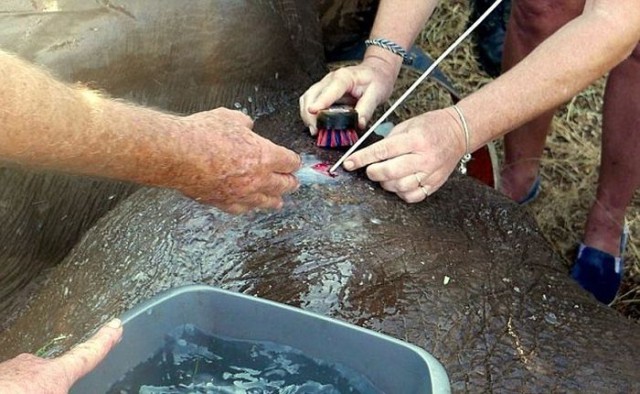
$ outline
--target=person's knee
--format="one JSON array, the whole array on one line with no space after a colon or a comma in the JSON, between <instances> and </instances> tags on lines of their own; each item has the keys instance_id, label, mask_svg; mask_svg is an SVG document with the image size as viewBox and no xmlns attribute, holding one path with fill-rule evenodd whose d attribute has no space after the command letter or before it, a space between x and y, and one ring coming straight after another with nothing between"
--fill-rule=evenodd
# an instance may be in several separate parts
<instances>
[{"instance_id":1,"label":"person's knee","mask_svg":"<svg viewBox=\"0 0 640 394\"><path fill-rule=\"evenodd\" d=\"M581 13L584 6L584 0L567 0L563 1L553 0L514 0L512 7L511 21L517 29L534 39L544 39L552 34L565 24L576 17Z\"/></svg>"}]
</instances>

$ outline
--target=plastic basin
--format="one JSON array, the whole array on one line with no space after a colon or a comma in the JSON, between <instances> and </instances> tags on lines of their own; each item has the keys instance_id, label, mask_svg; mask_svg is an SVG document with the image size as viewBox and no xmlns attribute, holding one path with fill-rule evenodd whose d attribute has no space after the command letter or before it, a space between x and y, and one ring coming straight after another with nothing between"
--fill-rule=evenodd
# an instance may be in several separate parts
<instances>
[{"instance_id":1,"label":"plastic basin","mask_svg":"<svg viewBox=\"0 0 640 394\"><path fill-rule=\"evenodd\" d=\"M442 365L432 356L418 347L389 336L297 308L251 296L201 285L191 285L167 291L123 314L124 332L122 340L96 369L82 379L71 389L71 393L98 393L105 392L128 372L148 359L163 346L167 333L184 324L190 324L213 334L242 340L267 341L290 346L301 351L308 356L343 365L366 376L375 387L385 393L450 393L449 380Z\"/></svg>"}]
</instances>

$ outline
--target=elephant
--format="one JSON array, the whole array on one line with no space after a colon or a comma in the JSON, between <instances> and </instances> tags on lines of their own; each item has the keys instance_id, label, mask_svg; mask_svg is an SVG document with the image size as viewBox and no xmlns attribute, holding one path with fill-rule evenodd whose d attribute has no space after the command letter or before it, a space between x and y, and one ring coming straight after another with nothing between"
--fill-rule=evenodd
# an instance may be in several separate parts
<instances>
[{"instance_id":1,"label":"elephant","mask_svg":"<svg viewBox=\"0 0 640 394\"><path fill-rule=\"evenodd\" d=\"M219 106L242 109L256 116L273 111L283 97L291 97L293 87L303 86L310 77L317 78L325 72L322 56L314 56L323 50L317 23L303 29L300 20L317 20L313 6L298 8L294 1L267 2L243 1L226 2L194 1L187 4L164 0L159 8L155 2L138 1L122 6L109 1L39 1L17 0L0 4L0 49L18 54L25 59L44 66L59 79L91 86L112 96L178 113L194 112ZM130 184L32 171L0 166L0 217L7 225L0 227L0 259L3 263L0 291L0 313L7 315L0 328L7 324L24 303L38 273L56 265L95 221L138 187ZM289 50L275 57L285 43ZM249 35L256 35L260 40L246 40ZM238 37L241 42L234 42L228 37ZM216 41L208 37L226 37Z\"/></svg>"},{"instance_id":2,"label":"elephant","mask_svg":"<svg viewBox=\"0 0 640 394\"><path fill-rule=\"evenodd\" d=\"M441 190L421 204L406 204L367 179L363 172L349 173L340 170L334 178L318 168L336 161L342 152L317 148L298 117L297 96L326 72L320 8L322 4L295 0L248 1L196 0L188 2L159 1L157 8L142 0L119 3L107 0L9 1L11 13L0 16L0 46L48 68L61 79L86 83L117 97L183 114L220 106L242 109L256 118L256 132L303 155L304 165L297 174L302 187L286 199L284 209L233 216L189 199L175 191L5 167L0 174L0 214L5 225L0 231L2 272L2 311L6 316L0 340L0 361L26 351L55 354L77 343L101 323L164 290L187 284L206 284L291 305L396 337L425 349L444 365L454 392L640 392L640 372L633 361L640 359L640 332L638 325L599 303L569 278L564 260L554 252L527 211L476 180L455 173Z\"/></svg>"}]
</instances>

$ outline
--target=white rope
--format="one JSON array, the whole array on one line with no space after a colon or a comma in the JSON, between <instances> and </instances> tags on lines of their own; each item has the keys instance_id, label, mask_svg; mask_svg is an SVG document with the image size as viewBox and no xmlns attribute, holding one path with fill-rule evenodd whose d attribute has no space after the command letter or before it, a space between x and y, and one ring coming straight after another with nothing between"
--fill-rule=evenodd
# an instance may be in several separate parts
<instances>
[{"instance_id":1,"label":"white rope","mask_svg":"<svg viewBox=\"0 0 640 394\"><path fill-rule=\"evenodd\" d=\"M425 80L442 61L447 56L479 26L486 18L503 0L496 0L476 21L450 46L432 64L407 90L368 130L330 169L328 173L334 173L341 164L374 132L377 127L381 125L396 108Z\"/></svg>"}]
</instances>

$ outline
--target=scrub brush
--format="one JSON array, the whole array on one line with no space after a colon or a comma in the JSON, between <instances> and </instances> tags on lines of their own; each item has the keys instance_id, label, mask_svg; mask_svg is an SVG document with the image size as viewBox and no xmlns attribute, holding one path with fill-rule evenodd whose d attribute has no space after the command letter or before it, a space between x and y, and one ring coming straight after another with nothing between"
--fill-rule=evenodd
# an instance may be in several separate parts
<instances>
[{"instance_id":1,"label":"scrub brush","mask_svg":"<svg viewBox=\"0 0 640 394\"><path fill-rule=\"evenodd\" d=\"M333 106L328 109L320 111L317 118L317 127L318 131L317 138L317 146L325 148L340 148L349 147L355 144L359 137L357 133L358 119L358 114L356 110L349 106L339 105L341 106Z\"/></svg>"}]
</instances>

